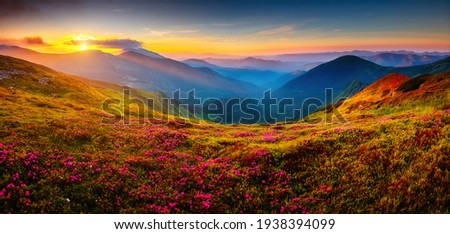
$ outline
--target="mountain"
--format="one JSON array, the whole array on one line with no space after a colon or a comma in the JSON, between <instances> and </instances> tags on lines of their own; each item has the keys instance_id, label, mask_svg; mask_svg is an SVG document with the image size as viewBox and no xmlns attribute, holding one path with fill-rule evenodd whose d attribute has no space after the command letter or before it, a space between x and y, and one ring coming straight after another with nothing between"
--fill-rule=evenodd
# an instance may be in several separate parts
<instances>
[{"instance_id":1,"label":"mountain","mask_svg":"<svg viewBox=\"0 0 450 234\"><path fill-rule=\"evenodd\" d=\"M342 99L346 99L353 96L359 92L367 87L367 85L357 80L354 80L346 87L344 91L343 91L334 98L334 102L342 101L340 100Z\"/></svg>"},{"instance_id":2,"label":"mountain","mask_svg":"<svg viewBox=\"0 0 450 234\"><path fill-rule=\"evenodd\" d=\"M406 67L401 67L393 69L393 72L395 72L406 75L412 77L414 77L419 76L425 74L436 74L446 72L450 69L450 57L447 57L443 59L432 63L418 66Z\"/></svg>"},{"instance_id":3,"label":"mountain","mask_svg":"<svg viewBox=\"0 0 450 234\"><path fill-rule=\"evenodd\" d=\"M168 59L154 53L142 49L126 52L120 56L116 56L99 51L85 51L67 54L46 54L14 46L0 46L0 54L6 55L27 60L33 62L38 63L63 72L102 81L117 83L150 91L160 91L170 95L177 89L181 89L186 92L196 88L196 94L201 97L211 96L218 97L228 97L248 95L258 89L250 84L223 77L216 73L208 69L193 68L174 60Z\"/></svg>"},{"instance_id":4,"label":"mountain","mask_svg":"<svg viewBox=\"0 0 450 234\"><path fill-rule=\"evenodd\" d=\"M135 52L129 51L119 55L120 58L143 66L154 71L167 74L166 79L173 82L172 86L185 91L189 91L192 89L196 89L197 94L203 97L229 97L243 95L251 96L253 94L257 95L258 88L252 84L222 76L216 72L208 68L195 68L172 59L151 57Z\"/></svg>"},{"instance_id":5,"label":"mountain","mask_svg":"<svg viewBox=\"0 0 450 234\"><path fill-rule=\"evenodd\" d=\"M355 80L367 84L371 84L380 78L390 73L394 72L413 77L423 74L436 74L450 70L450 57L438 61L433 63L424 65L398 68L381 66L374 63L355 56L343 56L321 65L294 79L283 86L274 93L279 97L289 97L297 99L302 99L310 97L315 97L323 100L324 96L324 90L327 88L332 88L335 96L341 93Z\"/></svg>"},{"instance_id":6,"label":"mountain","mask_svg":"<svg viewBox=\"0 0 450 234\"><path fill-rule=\"evenodd\" d=\"M307 53L289 54L280 54L278 55L262 56L258 58L277 60L287 62L304 62L308 63L323 62L327 62L335 59L342 56L348 55L352 55L360 57L370 57L378 53L372 51L356 50L352 50L354 51L332 52Z\"/></svg>"},{"instance_id":7,"label":"mountain","mask_svg":"<svg viewBox=\"0 0 450 234\"><path fill-rule=\"evenodd\" d=\"M343 56L341 57L312 69L306 73L290 81L275 92L275 95L279 97L292 97L296 98L319 97L323 98L323 93L326 88L333 88L334 94L339 94L354 80L369 84L373 82L386 73L386 68L360 58L355 56Z\"/></svg>"},{"instance_id":8,"label":"mountain","mask_svg":"<svg viewBox=\"0 0 450 234\"><path fill-rule=\"evenodd\" d=\"M370 57L366 57L366 59L375 63L379 65L386 66L402 67L411 66L415 66L419 65L428 64L442 59L446 57L446 56L427 55L407 54L385 53L381 53Z\"/></svg>"},{"instance_id":9,"label":"mountain","mask_svg":"<svg viewBox=\"0 0 450 234\"><path fill-rule=\"evenodd\" d=\"M213 70L223 76L228 77L247 82L251 83L263 88L268 89L270 88L275 89L280 87L283 83L280 85L278 79L286 74L283 72L278 72L270 70L260 70L248 68L237 68L223 67L211 64L203 60L197 59L190 59L182 61L182 62L190 66L195 67L205 67Z\"/></svg>"},{"instance_id":10,"label":"mountain","mask_svg":"<svg viewBox=\"0 0 450 234\"><path fill-rule=\"evenodd\" d=\"M401 50L393 51L376 51L356 50L351 51L333 52L306 53L290 54L284 54L265 56L259 56L256 58L271 60L276 60L284 62L302 62L306 63L317 62L327 62L342 56L348 55L352 55L356 56L370 60L369 58L377 56L379 54L389 54L408 55L408 54L420 56L428 56L435 57L433 56L442 57L446 57L450 56L450 52L424 52L420 53L412 51Z\"/></svg>"},{"instance_id":11,"label":"mountain","mask_svg":"<svg viewBox=\"0 0 450 234\"><path fill-rule=\"evenodd\" d=\"M412 78L396 73L391 73L383 77L354 96L345 101L339 108L344 113L351 114L349 113L371 110L375 110L381 108L400 108L407 105L411 107L418 106L422 108L426 106L431 106L447 110L450 106L450 72L446 72L433 75L424 75L416 78Z\"/></svg>"},{"instance_id":12,"label":"mountain","mask_svg":"<svg viewBox=\"0 0 450 234\"><path fill-rule=\"evenodd\" d=\"M190 66L195 67L200 67L217 68L222 68L222 67L214 65L205 61L206 60L196 59L187 59L182 61L180 61Z\"/></svg>"},{"instance_id":13,"label":"mountain","mask_svg":"<svg viewBox=\"0 0 450 234\"><path fill-rule=\"evenodd\" d=\"M263 59L252 57L246 57L248 58L236 59L228 59L206 58L202 60L212 64L223 67L236 68L243 68L255 70L270 70L278 72L288 72L299 69L302 63L292 62L285 62L277 60L271 60Z\"/></svg>"},{"instance_id":14,"label":"mountain","mask_svg":"<svg viewBox=\"0 0 450 234\"><path fill-rule=\"evenodd\" d=\"M153 111L154 116L161 116L165 113L172 114L187 113L187 109L180 107L182 109L168 110L162 104L162 98L169 98L162 93L152 92L141 90L106 82L92 80L55 71L47 67L16 58L0 55L0 95L1 99L0 112L1 116L10 116L10 121L32 119L47 120L54 117L66 116L79 116L85 114L100 116L106 116L105 111L101 108L105 101L109 99L124 100L123 91L125 89L130 90L130 98L142 100L147 111ZM145 110L130 106L130 113L135 116L143 114ZM123 106L124 102L116 106L120 112L124 113L119 106ZM153 101L152 106L146 101L151 98Z\"/></svg>"},{"instance_id":15,"label":"mountain","mask_svg":"<svg viewBox=\"0 0 450 234\"><path fill-rule=\"evenodd\" d=\"M281 76L271 81L265 83L261 85L263 87L270 88L273 90L275 90L281 87L293 79L298 77L306 73L306 71L301 70L297 70Z\"/></svg>"},{"instance_id":16,"label":"mountain","mask_svg":"<svg viewBox=\"0 0 450 234\"><path fill-rule=\"evenodd\" d=\"M144 48L139 48L137 49L129 49L123 52L133 52L141 54L149 57L156 58L162 58L160 59L166 58L157 53L143 49Z\"/></svg>"},{"instance_id":17,"label":"mountain","mask_svg":"<svg viewBox=\"0 0 450 234\"><path fill-rule=\"evenodd\" d=\"M347 101L364 101L352 107L347 124L342 124L333 116L332 121L315 124L307 122L247 125L191 124L181 124L177 121L155 121L150 124L103 124L102 119L105 115L100 108L99 101L121 95L120 86L96 81L96 87L82 78L60 73L45 67L9 57L0 56L0 168L2 172L0 196L0 213L237 213L331 213L449 213L449 122L449 73L410 79L397 74L381 81ZM390 100L401 101L398 112L389 112L398 105L390 105ZM382 96L392 82L394 84L387 95ZM358 111L366 106L370 109Z\"/></svg>"},{"instance_id":18,"label":"mountain","mask_svg":"<svg viewBox=\"0 0 450 234\"><path fill-rule=\"evenodd\" d=\"M302 69L308 71L324 63L325 62L309 62L311 63L306 63L301 66Z\"/></svg>"},{"instance_id":19,"label":"mountain","mask_svg":"<svg viewBox=\"0 0 450 234\"><path fill-rule=\"evenodd\" d=\"M171 87L162 80L154 85L153 81L157 81L159 77L163 75L149 70L142 66L106 53L99 51L92 50L66 54L46 54L23 48L14 46L0 46L0 54L6 55L22 59L47 66L53 69L67 73L96 80L118 83L133 87L137 87L153 91L165 91Z\"/></svg>"}]
</instances>

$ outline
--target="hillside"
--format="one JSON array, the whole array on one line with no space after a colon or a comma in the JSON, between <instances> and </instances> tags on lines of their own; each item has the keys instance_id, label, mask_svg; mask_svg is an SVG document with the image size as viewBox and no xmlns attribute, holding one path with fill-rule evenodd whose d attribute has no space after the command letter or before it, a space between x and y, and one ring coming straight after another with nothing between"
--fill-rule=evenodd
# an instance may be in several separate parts
<instances>
[{"instance_id":1,"label":"hillside","mask_svg":"<svg viewBox=\"0 0 450 234\"><path fill-rule=\"evenodd\" d=\"M393 69L392 72L394 72L406 75L412 77L414 77L426 74L436 74L446 72L450 70L450 57L447 57L443 59L432 63L418 66L406 67L402 67Z\"/></svg>"},{"instance_id":2,"label":"hillside","mask_svg":"<svg viewBox=\"0 0 450 234\"><path fill-rule=\"evenodd\" d=\"M0 54L16 57L47 66L56 70L75 75L97 80L122 84L131 87L143 89L149 91L159 91L164 92L168 95L172 95L173 91L181 88L187 90L196 89L197 95L210 96L213 94L219 97L228 97L241 96L250 92L258 88L251 85L228 78L223 77L216 73L210 70L192 68L177 61L168 59L149 51L142 50L125 52L122 56L116 56L99 51L84 51L68 54L46 54L13 46L0 46ZM211 87L214 87L215 91L211 91Z\"/></svg>"},{"instance_id":3,"label":"hillside","mask_svg":"<svg viewBox=\"0 0 450 234\"><path fill-rule=\"evenodd\" d=\"M450 178L449 149L450 139L449 80L449 73L411 79L401 75L392 74L380 80L353 97L341 106L347 123L342 123L333 117L332 122L316 121L314 125L307 119L290 124L228 125L201 123L186 118L187 123L175 118L150 118L143 125L138 122L139 113L133 108L130 124L101 122L105 115L98 105L105 98L120 97L123 86L85 79L57 72L48 68L10 57L0 56L0 169L3 173L0 179L0 213L261 213L449 213L450 201L448 182ZM156 94L134 89L134 97L148 97ZM325 112L315 112L316 117L324 119ZM355 106L353 100L367 103ZM378 105L379 100L386 104Z\"/></svg>"},{"instance_id":4,"label":"hillside","mask_svg":"<svg viewBox=\"0 0 450 234\"><path fill-rule=\"evenodd\" d=\"M424 65L398 68L381 66L355 56L343 56L332 61L318 66L299 77L294 79L276 91L276 95L280 97L293 97L299 99L310 97L314 97L323 99L324 95L324 89L333 87L334 95L340 94L355 80L367 84L371 84L380 78L390 73L394 72L412 77L424 74L436 74L450 70L450 58L446 58L433 63Z\"/></svg>"},{"instance_id":5,"label":"hillside","mask_svg":"<svg viewBox=\"0 0 450 234\"><path fill-rule=\"evenodd\" d=\"M138 81L135 77L145 76L143 67L137 65L100 51L84 51L68 54L46 54L23 48L14 46L0 46L0 54L22 59L46 66L56 70L71 74L96 80L118 83L134 87L138 86L142 87L153 88L150 90L156 90L166 88L163 82L160 82L159 87L151 87L151 82L146 80ZM152 73L149 73L149 80L151 80Z\"/></svg>"},{"instance_id":6,"label":"hillside","mask_svg":"<svg viewBox=\"0 0 450 234\"><path fill-rule=\"evenodd\" d=\"M350 84L350 85L346 87L344 91L343 91L339 94L333 99L333 102L338 102L343 99L346 99L353 96L362 90L367 87L367 85L362 83L362 82L355 80Z\"/></svg>"},{"instance_id":7,"label":"hillside","mask_svg":"<svg viewBox=\"0 0 450 234\"><path fill-rule=\"evenodd\" d=\"M246 95L252 96L254 94L258 93L259 88L252 84L221 76L221 75L208 68L195 68L180 62L166 58L156 58L147 56L140 53L132 52L126 52L119 55L118 57L143 66L157 72L169 74L169 76L165 76L165 81L171 82L171 86L175 89L180 89L185 92L195 89L198 96L203 97L214 97L218 98L239 96Z\"/></svg>"},{"instance_id":8,"label":"hillside","mask_svg":"<svg viewBox=\"0 0 450 234\"><path fill-rule=\"evenodd\" d=\"M215 67L220 68L220 66L217 66L200 59L187 59L182 61L180 62L182 62L193 67L206 67L211 68Z\"/></svg>"},{"instance_id":9,"label":"hillside","mask_svg":"<svg viewBox=\"0 0 450 234\"><path fill-rule=\"evenodd\" d=\"M349 114L353 112L360 112L363 110L376 110L380 109L384 111L388 108L391 112L395 109L413 109L417 107L431 106L435 108L446 109L450 108L450 72L433 75L425 75L415 78L410 78L403 75L393 73L385 76L343 103L338 109Z\"/></svg>"},{"instance_id":10,"label":"hillside","mask_svg":"<svg viewBox=\"0 0 450 234\"><path fill-rule=\"evenodd\" d=\"M253 57L247 57L240 59L231 59L209 58L204 58L203 60L211 64L223 67L236 68L243 68L253 70L260 70L264 71L266 70L270 70L278 72L288 72L299 69L302 63L294 62L285 62L277 60L262 59Z\"/></svg>"},{"instance_id":11,"label":"hillside","mask_svg":"<svg viewBox=\"0 0 450 234\"><path fill-rule=\"evenodd\" d=\"M354 79L364 83L370 84L386 73L390 69L378 65L355 56L342 56L342 57L320 65L312 69L299 77L292 80L276 91L275 94L280 97L292 97L297 98L318 97L323 99L323 95L325 88L333 88L336 95L343 91Z\"/></svg>"},{"instance_id":12,"label":"hillside","mask_svg":"<svg viewBox=\"0 0 450 234\"><path fill-rule=\"evenodd\" d=\"M203 60L197 59L190 59L182 61L186 64L193 67L203 67L208 68L226 77L231 77L238 80L251 83L263 88L268 89L268 88L275 89L286 83L285 79L278 79L286 75L284 72L278 72L270 70L272 68L267 66L267 69L263 70L247 68L239 68L223 67L211 64Z\"/></svg>"},{"instance_id":13,"label":"hillside","mask_svg":"<svg viewBox=\"0 0 450 234\"><path fill-rule=\"evenodd\" d=\"M273 91L278 89L290 81L306 73L306 71L300 70L296 70L289 73L282 75L271 81L269 81L263 84L262 87L270 88Z\"/></svg>"},{"instance_id":14,"label":"hillside","mask_svg":"<svg viewBox=\"0 0 450 234\"><path fill-rule=\"evenodd\" d=\"M50 119L58 119L63 117L80 116L89 114L102 117L108 115L101 109L104 101L113 98L122 100L120 106L124 106L123 99L123 89L130 90L131 98L137 98L141 100L146 104L147 98L154 99L153 105L149 106L145 105L146 111L154 111L155 117L162 117L166 113L176 114L177 113L187 113L185 109L171 111L164 107L161 102L161 98L168 98L164 94L158 93L154 93L115 84L91 80L58 72L46 67L15 58L0 55L0 86L2 102L0 106L0 115L8 118L8 121L28 121L32 119L42 121ZM142 115L143 111L136 108L138 106L130 105L130 112L133 116ZM39 111L43 109L46 111Z\"/></svg>"}]
</instances>

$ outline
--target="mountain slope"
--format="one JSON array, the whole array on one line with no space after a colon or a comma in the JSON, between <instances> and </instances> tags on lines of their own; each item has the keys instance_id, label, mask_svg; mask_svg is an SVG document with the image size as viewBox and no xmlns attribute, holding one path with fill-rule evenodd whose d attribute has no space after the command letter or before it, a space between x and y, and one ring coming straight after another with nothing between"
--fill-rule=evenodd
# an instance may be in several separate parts
<instances>
[{"instance_id":1,"label":"mountain slope","mask_svg":"<svg viewBox=\"0 0 450 234\"><path fill-rule=\"evenodd\" d=\"M342 56L348 55L352 55L367 59L372 61L368 58L375 57L379 54L389 54L406 55L410 54L420 56L436 56L444 58L450 56L450 52L424 52L420 53L418 52L401 50L393 51L372 51L356 50L351 51L333 52L306 53L296 54L283 54L267 56L258 56L258 58L270 60L277 60L287 62L299 62L308 63L321 61L323 62L327 62Z\"/></svg>"},{"instance_id":2,"label":"mountain slope","mask_svg":"<svg viewBox=\"0 0 450 234\"><path fill-rule=\"evenodd\" d=\"M348 113L379 109L380 108L395 108L399 109L406 105L411 106L417 106L423 108L426 106L432 106L435 108L448 109L450 106L450 72L433 75L424 75L416 78L412 78L396 73L392 73L385 76L354 96L345 101L339 108L344 113Z\"/></svg>"},{"instance_id":3,"label":"mountain slope","mask_svg":"<svg viewBox=\"0 0 450 234\"><path fill-rule=\"evenodd\" d=\"M301 64L297 62L284 62L276 60L269 60L252 57L249 57L241 59L226 59L206 58L202 60L212 64L223 67L238 68L244 68L254 70L270 70L278 72L287 72L299 69Z\"/></svg>"},{"instance_id":4,"label":"mountain slope","mask_svg":"<svg viewBox=\"0 0 450 234\"><path fill-rule=\"evenodd\" d=\"M305 74L289 82L274 93L280 97L292 97L298 99L310 97L314 97L323 99L325 88L332 88L335 95L339 94L344 91L346 87L350 85L352 81L356 80L365 84L371 84L380 78L392 72L398 73L412 77L424 74L436 74L450 70L450 57L438 61L430 64L410 67L404 67L398 68L381 66L355 56L343 56L321 65L309 71Z\"/></svg>"},{"instance_id":5,"label":"mountain slope","mask_svg":"<svg viewBox=\"0 0 450 234\"><path fill-rule=\"evenodd\" d=\"M132 52L139 53L146 56L156 58L160 58L162 59L166 57L160 55L160 54L150 51L146 50L142 48L138 48L140 49L129 49L126 51L125 52L129 51Z\"/></svg>"},{"instance_id":6,"label":"mountain slope","mask_svg":"<svg viewBox=\"0 0 450 234\"><path fill-rule=\"evenodd\" d=\"M199 67L216 68L221 68L221 67L207 62L203 60L199 59L187 59L182 61L180 61L190 66L195 67Z\"/></svg>"},{"instance_id":7,"label":"mountain slope","mask_svg":"<svg viewBox=\"0 0 450 234\"><path fill-rule=\"evenodd\" d=\"M267 125L236 125L200 124L196 125L164 124L141 125L133 123L129 125L118 125L101 124L96 105L76 103L81 100L70 97L52 97L50 92L59 92L55 85L62 87L60 95L86 91L89 96L110 97L109 92L115 92L112 84L106 84L107 90L91 87L80 78L62 74L41 66L20 60L0 56L0 168L2 175L0 182L0 213L225 213L390 213L449 213L450 195L450 168L448 156L450 152L450 112L448 108L448 74L441 74L426 78L405 79L396 75L379 83L373 91L376 96L392 84L404 93L423 94L424 99L414 94L404 102L425 100L429 97L436 98L429 106L419 105L400 114L386 115L381 113L371 115L371 110L356 113L348 124L320 124L300 123ZM398 96L386 95L389 100ZM14 84L14 92L7 89Z\"/></svg>"},{"instance_id":8,"label":"mountain slope","mask_svg":"<svg viewBox=\"0 0 450 234\"><path fill-rule=\"evenodd\" d=\"M242 81L251 83L266 89L270 88L274 89L278 88L282 85L288 81L280 82L286 79L279 80L285 73L273 71L269 68L265 70L260 70L248 68L237 68L223 67L211 64L203 60L197 59L189 59L182 62L186 64L193 67L205 67L213 70L221 75L226 77L230 77Z\"/></svg>"},{"instance_id":9,"label":"mountain slope","mask_svg":"<svg viewBox=\"0 0 450 234\"><path fill-rule=\"evenodd\" d=\"M284 75L282 75L280 76L275 79L274 79L263 84L261 86L266 88L270 88L273 90L275 90L281 87L290 81L306 73L306 71L300 70L296 70Z\"/></svg>"},{"instance_id":10,"label":"mountain slope","mask_svg":"<svg viewBox=\"0 0 450 234\"><path fill-rule=\"evenodd\" d=\"M92 79L97 80L118 83L133 87L137 87L152 91L164 91L170 88L169 84L166 84L163 79L155 84L159 77L163 75L159 73L150 71L142 66L100 51L85 51L68 54L46 54L23 48L14 46L0 46L0 54L11 56L47 66L53 69L67 73Z\"/></svg>"},{"instance_id":11,"label":"mountain slope","mask_svg":"<svg viewBox=\"0 0 450 234\"><path fill-rule=\"evenodd\" d=\"M137 98L143 102L147 111L155 111L156 116L162 116L162 112L173 114L180 113L188 113L183 109L175 110L175 113L164 107L161 102L161 98L168 98L164 94L148 92L115 84L91 80L58 72L44 66L28 62L28 61L0 55L0 96L2 100L0 107L0 116L10 116L10 120L23 120L36 118L43 120L59 116L78 116L82 113L89 115L105 116L106 113L102 110L102 106L106 100L114 98L121 102L117 107L119 111L124 105L123 101L124 99L123 93L125 89L130 91L130 98ZM143 113L136 106L130 106L130 111L135 116ZM153 99L153 105L148 105L147 100Z\"/></svg>"},{"instance_id":12,"label":"mountain slope","mask_svg":"<svg viewBox=\"0 0 450 234\"><path fill-rule=\"evenodd\" d=\"M337 102L341 100L342 99L346 99L353 96L367 87L367 85L357 80L354 80L350 85L346 87L344 91L343 91L338 95L334 98L334 102Z\"/></svg>"},{"instance_id":13,"label":"mountain slope","mask_svg":"<svg viewBox=\"0 0 450 234\"><path fill-rule=\"evenodd\" d=\"M166 58L157 58L151 57L138 53L129 51L121 54L117 56L131 62L138 64L155 71L168 74L167 79L172 82L176 88L186 92L196 88L196 91L200 96L219 97L246 95L256 94L258 90L256 86L240 81L222 76L209 68L195 68L180 62Z\"/></svg>"},{"instance_id":14,"label":"mountain slope","mask_svg":"<svg viewBox=\"0 0 450 234\"><path fill-rule=\"evenodd\" d=\"M277 90L275 94L282 97L307 98L305 97L322 97L325 88L333 88L335 94L342 92L354 79L364 83L371 83L386 73L386 68L360 58L355 56L344 56L312 69L301 76L292 80Z\"/></svg>"},{"instance_id":15,"label":"mountain slope","mask_svg":"<svg viewBox=\"0 0 450 234\"><path fill-rule=\"evenodd\" d=\"M393 69L392 71L398 73L413 77L419 76L425 74L436 74L446 72L450 70L450 57L447 57L443 59L432 63L418 66L406 67L402 67Z\"/></svg>"},{"instance_id":16,"label":"mountain slope","mask_svg":"<svg viewBox=\"0 0 450 234\"><path fill-rule=\"evenodd\" d=\"M210 70L192 68L179 62L155 55L155 53L143 50L127 52L121 56L116 56L98 51L86 51L68 54L45 54L34 51L13 46L0 46L0 54L8 55L44 65L60 71L97 80L118 83L132 87L136 87L150 91L162 91L169 95L174 91L181 88L185 91L196 89L198 96L207 96L214 95L220 97L230 97L244 95L258 88L251 85L223 77L216 73Z\"/></svg>"}]
</instances>

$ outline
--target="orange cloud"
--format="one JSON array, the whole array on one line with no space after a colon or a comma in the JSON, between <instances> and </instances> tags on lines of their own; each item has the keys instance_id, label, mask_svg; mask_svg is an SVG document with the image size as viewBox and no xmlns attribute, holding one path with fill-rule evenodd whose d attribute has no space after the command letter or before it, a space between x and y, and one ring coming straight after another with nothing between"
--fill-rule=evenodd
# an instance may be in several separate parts
<instances>
[{"instance_id":1,"label":"orange cloud","mask_svg":"<svg viewBox=\"0 0 450 234\"><path fill-rule=\"evenodd\" d=\"M22 40L27 44L32 45L45 45L46 43L45 44L43 40L41 37L37 36L34 36L36 37L26 37Z\"/></svg>"},{"instance_id":2,"label":"orange cloud","mask_svg":"<svg viewBox=\"0 0 450 234\"><path fill-rule=\"evenodd\" d=\"M28 37L25 37L21 39L13 38L0 38L0 44L4 44L20 46L43 46L47 45L44 41L40 36L32 36Z\"/></svg>"},{"instance_id":3,"label":"orange cloud","mask_svg":"<svg viewBox=\"0 0 450 234\"><path fill-rule=\"evenodd\" d=\"M83 44L94 45L103 48L117 48L122 49L141 48L142 46L142 42L136 40L128 39L76 39L76 38L67 43L70 45L79 45Z\"/></svg>"}]
</instances>

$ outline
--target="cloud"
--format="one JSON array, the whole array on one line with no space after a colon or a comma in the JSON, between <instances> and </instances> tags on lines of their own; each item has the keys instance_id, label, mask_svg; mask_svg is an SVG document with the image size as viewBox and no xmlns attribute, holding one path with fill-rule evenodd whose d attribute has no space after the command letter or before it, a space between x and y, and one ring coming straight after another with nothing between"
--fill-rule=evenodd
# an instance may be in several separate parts
<instances>
[{"instance_id":1,"label":"cloud","mask_svg":"<svg viewBox=\"0 0 450 234\"><path fill-rule=\"evenodd\" d=\"M148 28L144 28L143 30L147 32L145 34L148 36L156 37L173 36L186 34L195 33L199 31L195 29L172 30L151 30Z\"/></svg>"},{"instance_id":2,"label":"cloud","mask_svg":"<svg viewBox=\"0 0 450 234\"><path fill-rule=\"evenodd\" d=\"M283 34L289 34L294 32L295 31L295 27L291 25L287 25L283 26L271 29L260 31L255 34L255 35L262 36L269 36Z\"/></svg>"},{"instance_id":3,"label":"cloud","mask_svg":"<svg viewBox=\"0 0 450 234\"><path fill-rule=\"evenodd\" d=\"M167 35L171 33L170 31L166 30L159 31L153 30L143 29L148 32L146 34L146 35L156 37L162 37Z\"/></svg>"},{"instance_id":4,"label":"cloud","mask_svg":"<svg viewBox=\"0 0 450 234\"><path fill-rule=\"evenodd\" d=\"M23 40L26 44L31 45L45 45L45 44L42 38L38 36L34 36L36 37L25 37Z\"/></svg>"},{"instance_id":5,"label":"cloud","mask_svg":"<svg viewBox=\"0 0 450 234\"><path fill-rule=\"evenodd\" d=\"M21 39L13 38L0 38L0 44L4 44L20 46L44 46L48 44L44 42L44 40L39 36L28 36L30 37L25 37Z\"/></svg>"},{"instance_id":6,"label":"cloud","mask_svg":"<svg viewBox=\"0 0 450 234\"><path fill-rule=\"evenodd\" d=\"M93 39L81 40L73 39L75 40L71 40L69 44L74 45L79 45L83 44L94 45L105 48L111 48L130 49L141 48L143 43L139 41L130 39L103 39L105 40Z\"/></svg>"}]
</instances>

